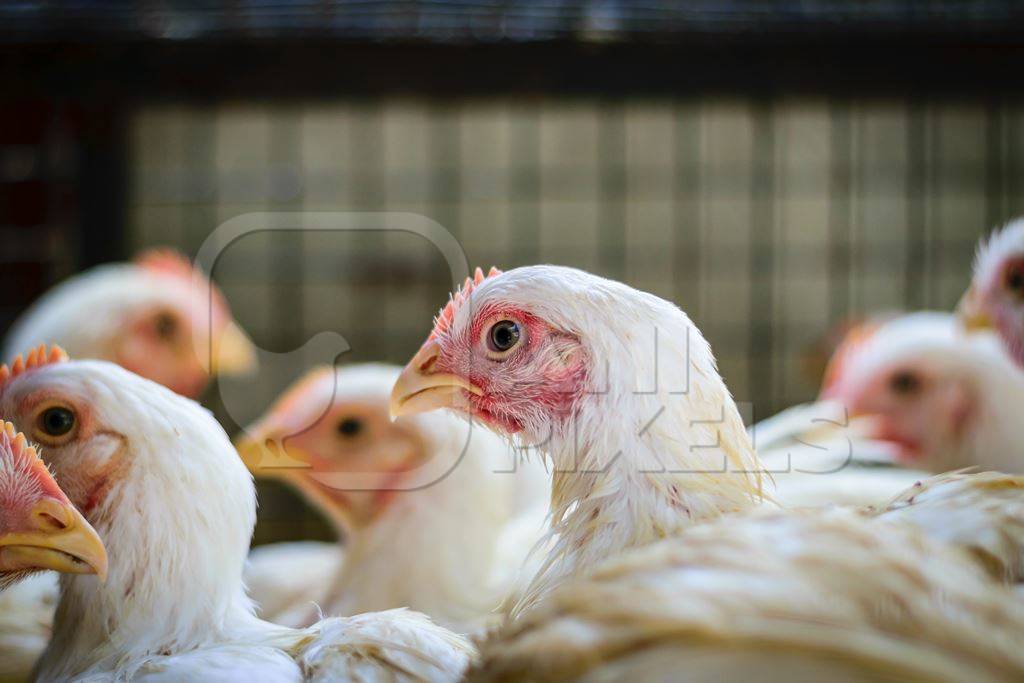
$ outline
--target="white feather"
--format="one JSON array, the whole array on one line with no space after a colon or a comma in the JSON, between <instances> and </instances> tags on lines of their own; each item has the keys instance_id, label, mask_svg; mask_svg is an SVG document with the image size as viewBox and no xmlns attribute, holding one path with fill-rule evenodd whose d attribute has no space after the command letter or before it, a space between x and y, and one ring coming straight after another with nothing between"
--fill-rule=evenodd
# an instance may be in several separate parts
<instances>
[{"instance_id":1,"label":"white feather","mask_svg":"<svg viewBox=\"0 0 1024 683\"><path fill-rule=\"evenodd\" d=\"M394 669L395 661L427 680L456 680L473 653L466 640L431 623L425 617L394 613L326 622L299 632L258 620L243 587L242 572L255 519L256 503L252 480L224 432L209 413L190 400L104 361L71 361L34 370L9 382L0 399L5 414L17 414L27 394L40 389L88 401L100 434L87 441L75 462L87 463L95 457L120 458L123 466L100 503L86 514L105 543L111 564L105 584L90 576L64 576L51 641L38 666L38 681L62 681L81 677L146 680L192 679L251 680L286 681L315 677L316 671L303 669L303 657L316 650L333 649L331 664L340 673L357 659L383 680L407 680L410 672ZM366 634L393 633L395 640L377 640L367 653ZM408 657L421 644L423 657ZM243 674L229 674L234 667Z\"/></svg>"},{"instance_id":2,"label":"white feather","mask_svg":"<svg viewBox=\"0 0 1024 683\"><path fill-rule=\"evenodd\" d=\"M65 280L46 292L13 324L4 341L3 358L8 359L42 343L61 345L72 358L91 358L113 361L117 337L125 333L125 323L141 311L161 304L177 308L187 306L190 300L190 281L159 276L129 262L100 266Z\"/></svg>"},{"instance_id":3,"label":"white feather","mask_svg":"<svg viewBox=\"0 0 1024 683\"><path fill-rule=\"evenodd\" d=\"M324 613L333 616L406 607L425 613L442 624L461 632L477 632L500 618L496 610L516 587L521 576L531 577L535 568L519 571L544 532L550 493L549 475L538 461L523 461L507 442L488 430L444 411L402 418L418 435L425 460L452 464L438 479L396 493L378 516L365 523L347 526L339 519L340 533L345 539L344 561L331 577L318 603ZM285 416L275 406L262 421L300 421L321 414L326 404L351 402L376 406L380 415L386 415L390 390L401 369L390 365L366 364L340 367L329 373L314 371L298 382L299 394L288 394L289 407ZM309 500L329 518L339 518L330 509L335 503L311 495ZM290 560L282 556L282 569L287 575L286 565L305 563L303 553ZM309 618L309 602L294 611ZM263 591L277 591L271 582ZM542 557L539 553L532 556L535 563ZM308 495L310 486L298 489Z\"/></svg>"}]
</instances>

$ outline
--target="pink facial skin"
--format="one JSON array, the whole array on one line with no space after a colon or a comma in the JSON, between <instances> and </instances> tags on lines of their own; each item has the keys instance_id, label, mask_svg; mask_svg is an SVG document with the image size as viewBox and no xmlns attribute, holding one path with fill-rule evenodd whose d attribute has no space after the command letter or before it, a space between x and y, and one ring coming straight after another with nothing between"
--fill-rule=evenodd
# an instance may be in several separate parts
<instances>
[{"instance_id":1,"label":"pink facial skin","mask_svg":"<svg viewBox=\"0 0 1024 683\"><path fill-rule=\"evenodd\" d=\"M575 404L584 396L588 375L587 354L575 337L552 327L526 311L504 306L499 303L475 311L468 331L458 335L442 334L437 337L441 350L432 371L454 374L469 380L480 391L480 395L464 391L472 415L487 424L508 434L516 434L526 429L565 421L572 415ZM520 328L520 343L507 354L499 354L488 348L488 335L495 324L506 319L515 322Z\"/></svg>"},{"instance_id":2,"label":"pink facial skin","mask_svg":"<svg viewBox=\"0 0 1024 683\"><path fill-rule=\"evenodd\" d=\"M997 275L979 291L967 294L976 298L972 305L986 316L1001 338L1007 350L1018 366L1024 367L1024 256L1008 257L997 271Z\"/></svg>"},{"instance_id":3,"label":"pink facial skin","mask_svg":"<svg viewBox=\"0 0 1024 683\"><path fill-rule=\"evenodd\" d=\"M182 395L195 398L201 394L209 382L209 375L201 365L193 349L193 329L189 317L182 312L174 309L162 308L144 312L132 322L120 344L116 359L119 365L139 375L163 385Z\"/></svg>"},{"instance_id":4,"label":"pink facial skin","mask_svg":"<svg viewBox=\"0 0 1024 683\"><path fill-rule=\"evenodd\" d=\"M351 401L335 403L326 414L307 429L286 439L283 445L290 456L308 465L308 469L297 469L288 474L300 489L316 488L341 508L349 525L365 524L378 516L393 499L405 474L416 469L424 462L426 451L419 435L405 423L392 423L383 405ZM334 474L340 471L361 473L374 477L375 484L364 490L340 490L324 485L311 474Z\"/></svg>"},{"instance_id":5,"label":"pink facial skin","mask_svg":"<svg viewBox=\"0 0 1024 683\"><path fill-rule=\"evenodd\" d=\"M69 499L87 516L102 501L112 482L112 474L118 470L120 459L102 464L93 462L87 458L78 459L74 462L66 462L61 449L47 448L47 437L38 433L32 433L33 439L41 443L47 452L54 470L60 474L63 488ZM28 424L37 424L39 415L52 406L66 407L75 414L75 428L60 442L65 443L75 442L87 443L97 437L103 436L94 418L94 414L86 398L63 392L44 388L27 392L17 397L13 414L19 416L19 421ZM46 374L46 368L35 371L41 374ZM18 389L16 379L14 389Z\"/></svg>"},{"instance_id":6,"label":"pink facial skin","mask_svg":"<svg viewBox=\"0 0 1024 683\"><path fill-rule=\"evenodd\" d=\"M846 405L852 417L870 416L869 437L894 444L899 459L915 466L944 469L948 464L943 461L962 439L975 412L976 400L966 385L951 378L944 378L933 372L926 358L904 362L878 370L870 377L841 383L832 397Z\"/></svg>"},{"instance_id":7,"label":"pink facial skin","mask_svg":"<svg viewBox=\"0 0 1024 683\"><path fill-rule=\"evenodd\" d=\"M2 421L0 425L0 591L34 572L49 569L75 574L94 573L105 576L107 565L106 552L98 535L71 504L44 463L22 433L18 433L13 423Z\"/></svg>"},{"instance_id":8,"label":"pink facial skin","mask_svg":"<svg viewBox=\"0 0 1024 683\"><path fill-rule=\"evenodd\" d=\"M66 354L57 346L49 350L42 346L17 359L10 365L0 366L0 414L25 428L26 437L44 449L47 463L52 469L68 499L87 517L102 502L118 474L124 471L122 436L112 431L97 420L94 406L95 398L84 385L62 382L60 377L68 361ZM56 435L48 426L47 415L53 411L64 413L68 428Z\"/></svg>"},{"instance_id":9,"label":"pink facial skin","mask_svg":"<svg viewBox=\"0 0 1024 683\"><path fill-rule=\"evenodd\" d=\"M132 313L114 339L111 359L132 372L161 384L182 395L198 399L210 381L210 373L197 355L213 351L222 371L230 373L245 369L251 362L251 344L234 325L229 305L220 290L183 255L169 250L157 249L141 254L135 263L142 276L157 280L167 297ZM197 290L197 282L203 285Z\"/></svg>"}]
</instances>

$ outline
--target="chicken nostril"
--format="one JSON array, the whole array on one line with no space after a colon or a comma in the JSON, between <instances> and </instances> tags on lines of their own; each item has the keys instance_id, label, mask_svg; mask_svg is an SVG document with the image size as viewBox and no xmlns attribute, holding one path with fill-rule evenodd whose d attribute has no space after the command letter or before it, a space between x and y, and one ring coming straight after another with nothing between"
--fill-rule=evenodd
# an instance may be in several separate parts
<instances>
[{"instance_id":1,"label":"chicken nostril","mask_svg":"<svg viewBox=\"0 0 1024 683\"><path fill-rule=\"evenodd\" d=\"M421 373L425 373L431 371L436 363L439 355L433 354L420 365L419 370Z\"/></svg>"},{"instance_id":2,"label":"chicken nostril","mask_svg":"<svg viewBox=\"0 0 1024 683\"><path fill-rule=\"evenodd\" d=\"M61 531L67 528L67 524L54 516L46 512L37 512L35 516L36 526L41 530Z\"/></svg>"},{"instance_id":3,"label":"chicken nostril","mask_svg":"<svg viewBox=\"0 0 1024 683\"><path fill-rule=\"evenodd\" d=\"M34 507L31 514L32 523L39 531L48 532L65 530L73 526L73 518L67 506L63 505L57 501L47 498L38 502Z\"/></svg>"}]
</instances>

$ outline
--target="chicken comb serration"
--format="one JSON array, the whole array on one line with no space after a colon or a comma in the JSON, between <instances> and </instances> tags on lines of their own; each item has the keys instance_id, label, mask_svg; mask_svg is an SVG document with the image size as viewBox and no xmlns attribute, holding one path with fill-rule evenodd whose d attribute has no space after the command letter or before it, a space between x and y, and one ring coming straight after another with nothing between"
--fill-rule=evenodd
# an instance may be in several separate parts
<instances>
[{"instance_id":1,"label":"chicken comb serration","mask_svg":"<svg viewBox=\"0 0 1024 683\"><path fill-rule=\"evenodd\" d=\"M829 398L846 373L849 365L857 353L882 325L882 321L875 319L863 322L855 325L847 332L829 360L824 373L819 394L822 398Z\"/></svg>"},{"instance_id":2,"label":"chicken comb serration","mask_svg":"<svg viewBox=\"0 0 1024 683\"><path fill-rule=\"evenodd\" d=\"M191 278L194 271L192 263L186 255L170 247L157 247L145 250L138 254L134 261L140 267L157 273L185 278Z\"/></svg>"},{"instance_id":3,"label":"chicken comb serration","mask_svg":"<svg viewBox=\"0 0 1024 683\"><path fill-rule=\"evenodd\" d=\"M46 344L43 343L24 354L19 354L10 365L6 364L0 365L0 391L13 378L44 365L65 362L69 359L67 354L60 346L53 344L48 351Z\"/></svg>"},{"instance_id":4,"label":"chicken comb serration","mask_svg":"<svg viewBox=\"0 0 1024 683\"><path fill-rule=\"evenodd\" d=\"M27 458L33 461L40 459L35 447L30 444L24 434L18 430L13 423L7 421L3 421L0 431L0 436L5 437L14 458Z\"/></svg>"},{"instance_id":5,"label":"chicken comb serration","mask_svg":"<svg viewBox=\"0 0 1024 683\"><path fill-rule=\"evenodd\" d=\"M228 309L227 301L217 285L208 278L202 270L196 265L183 253L171 247L154 247L141 252L135 257L134 262L137 266L154 274L173 278L185 284L191 285L193 281L193 275L201 275L201 282L209 286L209 291L215 306L215 310L226 316Z\"/></svg>"},{"instance_id":6,"label":"chicken comb serration","mask_svg":"<svg viewBox=\"0 0 1024 683\"><path fill-rule=\"evenodd\" d=\"M478 285L488 278L499 275L503 272L493 265L485 276L481 268L477 267L472 277L467 277L462 286L454 293L450 295L449 300L436 317L434 321L434 327L427 341L432 340L449 329L458 308Z\"/></svg>"}]
</instances>

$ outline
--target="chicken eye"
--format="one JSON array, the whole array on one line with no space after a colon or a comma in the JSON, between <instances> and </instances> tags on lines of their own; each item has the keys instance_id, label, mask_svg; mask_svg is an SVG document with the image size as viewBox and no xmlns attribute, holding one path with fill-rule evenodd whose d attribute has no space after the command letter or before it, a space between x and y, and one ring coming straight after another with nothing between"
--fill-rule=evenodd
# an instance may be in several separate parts
<instances>
[{"instance_id":1,"label":"chicken eye","mask_svg":"<svg viewBox=\"0 0 1024 683\"><path fill-rule=\"evenodd\" d=\"M1024 296L1024 264L1015 264L1008 268L1006 274L1005 278L1006 288L1020 296Z\"/></svg>"},{"instance_id":2,"label":"chicken eye","mask_svg":"<svg viewBox=\"0 0 1024 683\"><path fill-rule=\"evenodd\" d=\"M69 433L73 428L75 424L75 417L73 412L67 408L59 407L51 407L39 415L39 428L43 434L53 437L60 437Z\"/></svg>"},{"instance_id":3,"label":"chicken eye","mask_svg":"<svg viewBox=\"0 0 1024 683\"><path fill-rule=\"evenodd\" d=\"M908 372L900 372L893 375L890 381L890 387L893 392L899 395L908 396L916 393L920 389L921 383L920 379L912 373Z\"/></svg>"},{"instance_id":4,"label":"chicken eye","mask_svg":"<svg viewBox=\"0 0 1024 683\"><path fill-rule=\"evenodd\" d=\"M337 430L340 435L346 438L351 438L360 434L363 430L363 424L361 420L354 418L344 418L337 424Z\"/></svg>"},{"instance_id":5,"label":"chicken eye","mask_svg":"<svg viewBox=\"0 0 1024 683\"><path fill-rule=\"evenodd\" d=\"M154 321L154 329L158 337L164 340L171 340L177 335L178 323L175 317L171 313L164 312L157 315Z\"/></svg>"},{"instance_id":6,"label":"chicken eye","mask_svg":"<svg viewBox=\"0 0 1024 683\"><path fill-rule=\"evenodd\" d=\"M513 348L519 341L521 335L519 325L513 321L509 320L503 320L494 324L490 329L488 336L488 347L491 351L498 352L505 352Z\"/></svg>"}]
</instances>

